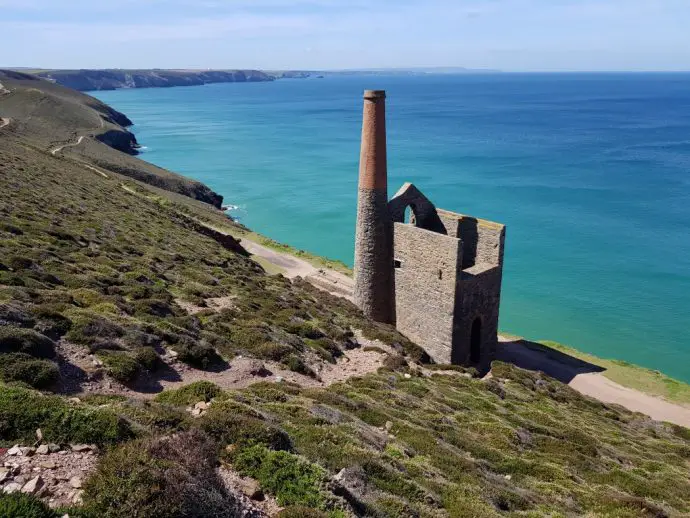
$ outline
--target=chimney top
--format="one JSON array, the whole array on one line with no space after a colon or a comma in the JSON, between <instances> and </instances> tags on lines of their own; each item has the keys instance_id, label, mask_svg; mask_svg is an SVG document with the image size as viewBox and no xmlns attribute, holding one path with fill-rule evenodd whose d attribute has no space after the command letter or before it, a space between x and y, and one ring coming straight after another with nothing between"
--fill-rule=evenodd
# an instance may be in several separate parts
<instances>
[{"instance_id":1,"label":"chimney top","mask_svg":"<svg viewBox=\"0 0 690 518\"><path fill-rule=\"evenodd\" d=\"M385 90L365 90L364 93L364 99L374 99L385 98L386 94Z\"/></svg>"}]
</instances>

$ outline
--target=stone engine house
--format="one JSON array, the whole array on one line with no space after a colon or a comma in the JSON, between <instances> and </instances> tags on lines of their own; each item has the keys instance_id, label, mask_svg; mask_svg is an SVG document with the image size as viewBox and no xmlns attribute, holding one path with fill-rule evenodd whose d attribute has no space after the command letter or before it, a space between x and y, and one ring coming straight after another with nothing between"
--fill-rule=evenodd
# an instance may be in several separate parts
<instances>
[{"instance_id":1,"label":"stone engine house","mask_svg":"<svg viewBox=\"0 0 690 518\"><path fill-rule=\"evenodd\" d=\"M392 199L388 200L385 113L385 91L366 91L364 95L364 111L359 179L355 256L355 301L365 314L377 321L395 325L400 331L425 349L435 362L470 365L487 371L496 353L505 237L505 225L438 209L413 184L405 183Z\"/></svg>"}]
</instances>

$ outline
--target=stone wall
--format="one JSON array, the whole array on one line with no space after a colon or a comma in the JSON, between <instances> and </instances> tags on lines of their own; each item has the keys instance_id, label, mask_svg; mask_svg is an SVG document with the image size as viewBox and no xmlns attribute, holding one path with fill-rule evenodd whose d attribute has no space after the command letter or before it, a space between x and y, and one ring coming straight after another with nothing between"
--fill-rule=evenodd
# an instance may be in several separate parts
<instances>
[{"instance_id":1,"label":"stone wall","mask_svg":"<svg viewBox=\"0 0 690 518\"><path fill-rule=\"evenodd\" d=\"M404 334L423 347L430 356L438 363L450 363L458 283L462 253L462 243L458 239L403 223L394 223L395 262L396 327Z\"/></svg>"},{"instance_id":2,"label":"stone wall","mask_svg":"<svg viewBox=\"0 0 690 518\"><path fill-rule=\"evenodd\" d=\"M505 233L505 225L443 210L438 210L438 215L444 226L448 235L460 238L463 242L463 268L469 268L477 264L503 265L503 248Z\"/></svg>"},{"instance_id":3,"label":"stone wall","mask_svg":"<svg viewBox=\"0 0 690 518\"><path fill-rule=\"evenodd\" d=\"M489 371L491 361L495 358L497 343L500 300L502 277L502 270L501 266L477 265L463 271L460 280L461 289L456 301L454 327L452 363L478 366L480 371ZM479 349L480 353L480 361L476 364L471 361L472 326L478 318L481 325L481 333Z\"/></svg>"}]
</instances>

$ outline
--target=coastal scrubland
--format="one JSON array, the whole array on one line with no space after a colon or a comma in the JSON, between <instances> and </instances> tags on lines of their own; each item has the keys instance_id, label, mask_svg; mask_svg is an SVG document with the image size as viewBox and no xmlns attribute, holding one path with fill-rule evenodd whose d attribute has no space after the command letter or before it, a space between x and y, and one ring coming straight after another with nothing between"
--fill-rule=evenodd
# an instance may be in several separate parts
<instances>
[{"instance_id":1,"label":"coastal scrubland","mask_svg":"<svg viewBox=\"0 0 690 518\"><path fill-rule=\"evenodd\" d=\"M50 509L48 494L0 494L0 517L138 517L267 516L226 480L229 472L252 482L282 517L308 517L677 516L690 513L690 430L587 398L554 379L496 361L490 378L479 379L475 370L429 364L426 353L391 327L368 321L352 303L319 290L306 282L269 274L241 250L241 242L220 232L237 230L216 207L155 182L89 161L88 149L54 154L40 135L34 139L16 111L0 135L0 448L36 443L93 444L99 448L99 464L86 478L78 498L66 508ZM316 378L315 362L335 363L350 350L360 348L359 334L380 345L386 359L379 371L327 386L303 386L273 378L232 391L203 380L171 390L140 383L169 376L171 356L199 374L221 370L238 355L276 363L309 379ZM86 373L71 360L77 351L94 358L94 371ZM128 391L99 393L88 382L97 377ZM0 79L19 98L26 80ZM49 90L52 85L38 81L32 88Z\"/></svg>"}]
</instances>

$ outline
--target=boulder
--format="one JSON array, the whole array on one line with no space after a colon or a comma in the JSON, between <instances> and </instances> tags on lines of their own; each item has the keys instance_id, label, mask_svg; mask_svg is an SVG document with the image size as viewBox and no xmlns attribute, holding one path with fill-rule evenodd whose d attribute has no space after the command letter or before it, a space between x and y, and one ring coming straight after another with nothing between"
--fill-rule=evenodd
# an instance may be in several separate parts
<instances>
[{"instance_id":1,"label":"boulder","mask_svg":"<svg viewBox=\"0 0 690 518\"><path fill-rule=\"evenodd\" d=\"M81 489L83 486L83 482L81 478L76 476L71 478L69 482L70 486L76 489Z\"/></svg>"},{"instance_id":2,"label":"boulder","mask_svg":"<svg viewBox=\"0 0 690 518\"><path fill-rule=\"evenodd\" d=\"M71 447L72 451L77 452L94 452L98 450L97 446L95 445L79 444L74 444L76 445L71 445Z\"/></svg>"},{"instance_id":3,"label":"boulder","mask_svg":"<svg viewBox=\"0 0 690 518\"><path fill-rule=\"evenodd\" d=\"M22 494L23 493L35 495L43 488L44 482L41 476L38 476L28 481L21 489Z\"/></svg>"},{"instance_id":4,"label":"boulder","mask_svg":"<svg viewBox=\"0 0 690 518\"><path fill-rule=\"evenodd\" d=\"M22 486L16 482L12 482L8 484L3 488L3 492L9 494L14 493L20 491Z\"/></svg>"},{"instance_id":5,"label":"boulder","mask_svg":"<svg viewBox=\"0 0 690 518\"><path fill-rule=\"evenodd\" d=\"M20 449L19 445L15 445L7 451L7 456L21 456L22 454L21 447Z\"/></svg>"},{"instance_id":6,"label":"boulder","mask_svg":"<svg viewBox=\"0 0 690 518\"><path fill-rule=\"evenodd\" d=\"M46 455L50 453L50 451L49 446L44 444L44 445L39 446L36 450L36 453L40 455Z\"/></svg>"}]
</instances>

